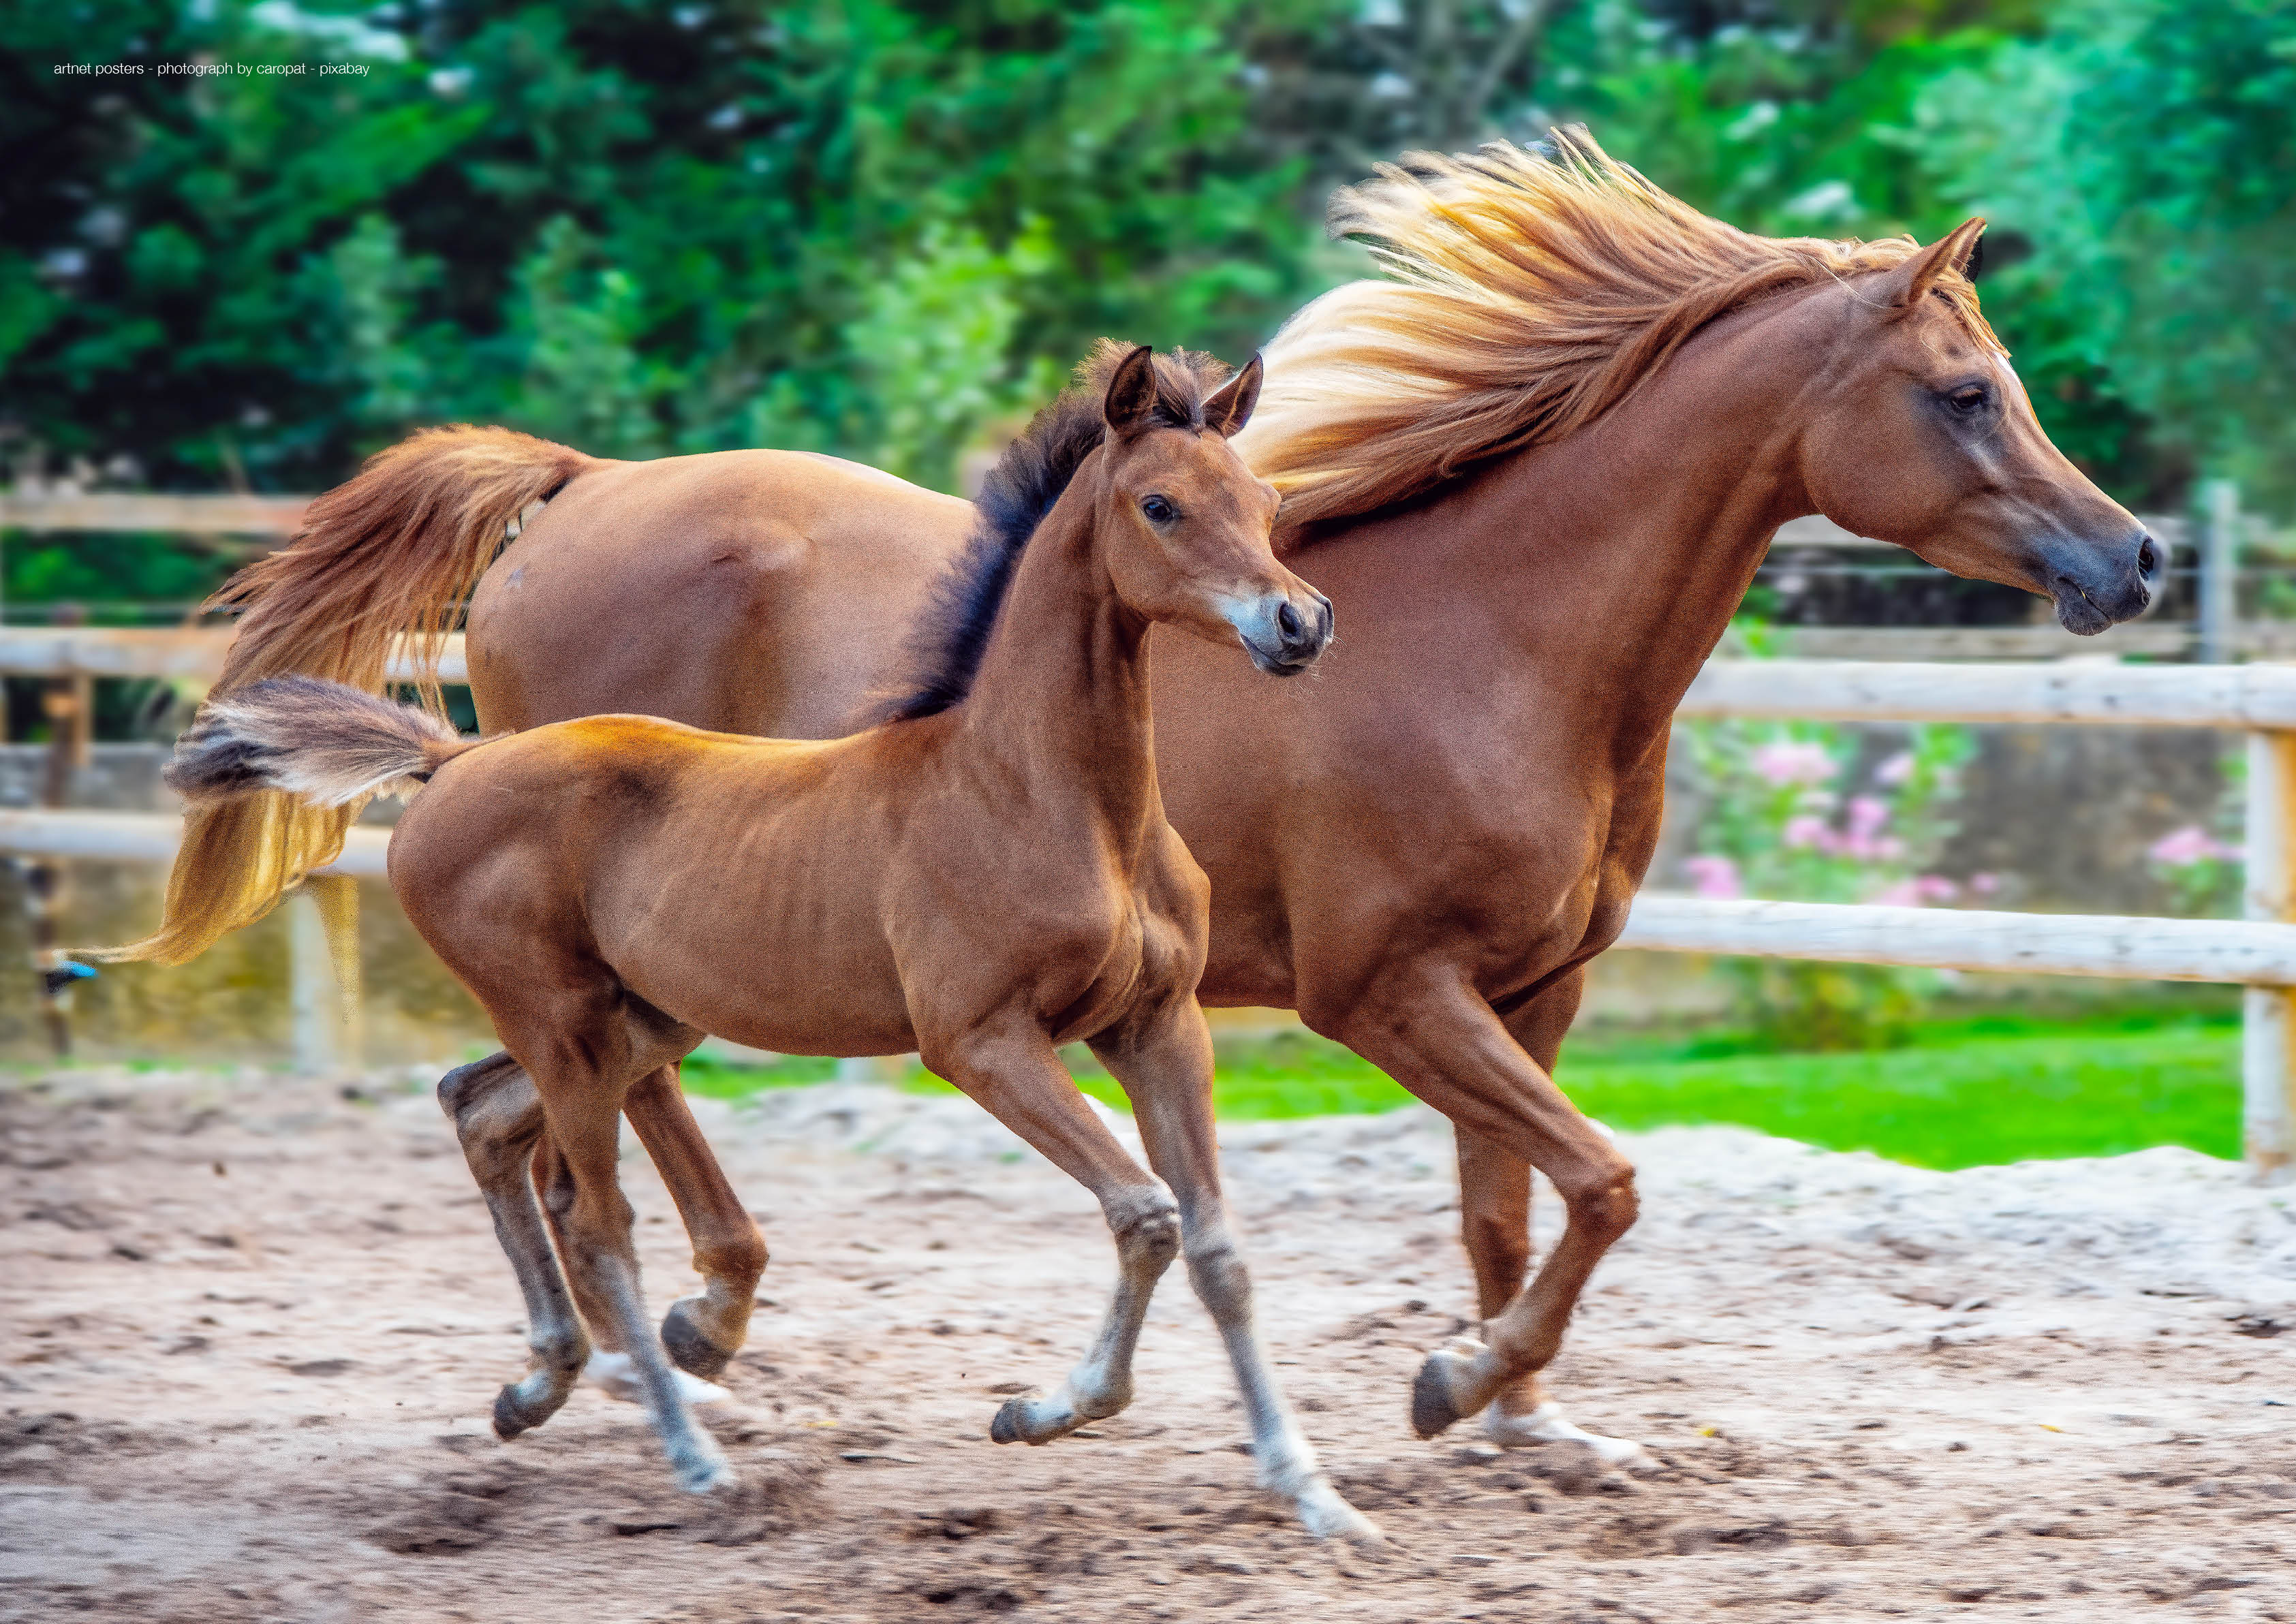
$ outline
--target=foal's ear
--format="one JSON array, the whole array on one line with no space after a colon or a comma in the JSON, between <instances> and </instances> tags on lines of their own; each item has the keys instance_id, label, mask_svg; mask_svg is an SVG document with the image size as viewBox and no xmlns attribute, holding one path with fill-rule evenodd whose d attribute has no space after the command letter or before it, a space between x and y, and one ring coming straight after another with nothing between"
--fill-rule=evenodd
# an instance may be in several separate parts
<instances>
[{"instance_id":1,"label":"foal's ear","mask_svg":"<svg viewBox=\"0 0 2296 1624\"><path fill-rule=\"evenodd\" d=\"M1901 316L1919 307L1923 299L1948 271L1967 275L1987 222L1980 217L1969 219L1933 244L1916 252L1890 273L1882 285L1882 303Z\"/></svg>"},{"instance_id":2,"label":"foal's ear","mask_svg":"<svg viewBox=\"0 0 2296 1624\"><path fill-rule=\"evenodd\" d=\"M1242 369L1204 400L1202 413L1206 427L1231 438L1244 427L1256 406L1264 378L1263 357L1257 351Z\"/></svg>"},{"instance_id":3,"label":"foal's ear","mask_svg":"<svg viewBox=\"0 0 2296 1624\"><path fill-rule=\"evenodd\" d=\"M1104 399L1103 416L1110 431L1120 439L1127 439L1149 428L1156 415L1159 383L1154 372L1152 347L1143 346L1134 349L1117 367L1111 376Z\"/></svg>"}]
</instances>

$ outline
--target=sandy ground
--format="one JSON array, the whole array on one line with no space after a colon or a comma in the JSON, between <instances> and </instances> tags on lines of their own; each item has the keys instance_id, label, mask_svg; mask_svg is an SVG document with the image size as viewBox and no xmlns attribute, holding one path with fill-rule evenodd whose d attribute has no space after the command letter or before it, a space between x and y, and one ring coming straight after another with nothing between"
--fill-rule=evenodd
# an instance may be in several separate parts
<instances>
[{"instance_id":1,"label":"sandy ground","mask_svg":"<svg viewBox=\"0 0 2296 1624\"><path fill-rule=\"evenodd\" d=\"M447 1129L425 1090L393 1078L357 1093L274 1079L84 1074L5 1092L0 1271L0 1616L194 1620L1147 1619L1454 1620L2296 1618L2296 1208L2185 1152L1938 1176L1713 1128L1640 1136L1645 1219L1598 1276L1554 1379L1582 1424L1645 1439L1665 1467L1647 1480L1608 1476L1568 1448L1498 1455L1471 1432L1414 1442L1403 1420L1410 1374L1469 1304L1445 1134L1422 1113L1234 1129L1229 1173L1281 1370L1340 1483L1390 1535L1384 1560L1316 1546L1253 1491L1218 1344L1176 1270L1151 1316L1134 1409L1044 1450L993 1447L987 1423L1008 1384L1054 1381L1085 1343L1111 1267L1090 1202L966 1103L852 1085L791 1092L704 1120L775 1248L752 1338L712 1422L750 1486L739 1513L707 1511L672 1489L639 1413L586 1389L545 1430L503 1446L485 1420L496 1386L523 1366L517 1298ZM655 1303L691 1287L662 1190L636 1157L627 1165Z\"/></svg>"}]
</instances>

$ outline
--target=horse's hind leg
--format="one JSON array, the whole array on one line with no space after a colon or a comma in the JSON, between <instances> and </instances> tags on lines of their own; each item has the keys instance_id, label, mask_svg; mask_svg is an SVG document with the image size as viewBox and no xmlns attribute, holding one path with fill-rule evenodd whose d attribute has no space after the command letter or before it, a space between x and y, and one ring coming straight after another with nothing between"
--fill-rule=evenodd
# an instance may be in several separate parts
<instances>
[{"instance_id":1,"label":"horse's hind leg","mask_svg":"<svg viewBox=\"0 0 2296 1624\"><path fill-rule=\"evenodd\" d=\"M680 1368L703 1379L718 1376L745 1341L757 1284L769 1261L765 1240L721 1169L683 1097L676 1064L657 1068L634 1085L623 1106L677 1207L693 1246L693 1267L704 1280L703 1292L674 1301L663 1319L660 1333L666 1350Z\"/></svg>"},{"instance_id":2,"label":"horse's hind leg","mask_svg":"<svg viewBox=\"0 0 2296 1624\"><path fill-rule=\"evenodd\" d=\"M1260 1485L1291 1499L1304 1525L1316 1536L1376 1542L1380 1530L1332 1487L1277 1383L1255 1323L1252 1283L1229 1228L1218 1175L1211 1100L1214 1053L1201 1006L1190 997L1159 1011L1136 1030L1104 1038L1094 1047L1132 1098L1150 1162L1178 1201L1184 1254L1192 1284L1215 1322L1228 1353L1252 1431Z\"/></svg>"},{"instance_id":3,"label":"horse's hind leg","mask_svg":"<svg viewBox=\"0 0 2296 1624\"><path fill-rule=\"evenodd\" d=\"M1131 1403L1133 1356L1153 1288L1179 1250L1176 1205L1167 1187L1132 1160L1088 1107L1043 1030L1031 1024L990 1035L979 1033L928 1050L930 1063L1092 1193L1099 1202L1117 1246L1119 1278L1091 1350L1054 1392L1017 1395L1003 1406L992 1423L991 1436L997 1442L1047 1443L1092 1421L1115 1415Z\"/></svg>"},{"instance_id":4,"label":"horse's hind leg","mask_svg":"<svg viewBox=\"0 0 2296 1624\"><path fill-rule=\"evenodd\" d=\"M448 1073L439 1085L439 1100L455 1128L467 1163L486 1200L500 1244L512 1264L527 1308L531 1365L527 1377L503 1389L495 1404L493 1428L505 1440L545 1421L562 1407L583 1370L590 1348L537 1203L528 1168L545 1125L539 1098L523 1070L509 1054L500 1053Z\"/></svg>"}]
</instances>

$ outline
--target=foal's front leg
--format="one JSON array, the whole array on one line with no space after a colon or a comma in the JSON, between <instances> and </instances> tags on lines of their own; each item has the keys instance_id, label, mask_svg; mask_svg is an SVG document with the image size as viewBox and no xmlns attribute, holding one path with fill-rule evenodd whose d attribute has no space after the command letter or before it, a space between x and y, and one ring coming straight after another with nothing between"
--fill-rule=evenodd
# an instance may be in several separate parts
<instances>
[{"instance_id":1,"label":"foal's front leg","mask_svg":"<svg viewBox=\"0 0 2296 1624\"><path fill-rule=\"evenodd\" d=\"M1172 1189L1179 1203L1184 1251L1192 1284L1214 1321L1228 1353L1250 1425L1260 1486L1291 1498L1302 1522L1315 1536L1376 1543L1380 1530L1332 1488L1277 1383L1256 1325L1251 1280L1229 1228L1219 1180L1211 1096L1215 1055L1202 1011L1192 996L1161 1009L1132 1031L1102 1039L1094 1047L1132 1098L1150 1162Z\"/></svg>"},{"instance_id":2,"label":"foal's front leg","mask_svg":"<svg viewBox=\"0 0 2296 1624\"><path fill-rule=\"evenodd\" d=\"M1140 1331L1155 1285L1179 1250L1177 1205L1166 1186L1133 1161L1086 1103L1046 1034L1031 1022L1011 1021L994 1030L975 1032L925 1049L929 1063L1094 1194L1099 1202L1118 1249L1119 1280L1103 1324L1087 1355L1053 1394L1026 1393L1007 1400L992 1422L994 1441L1043 1444L1125 1409L1133 1398L1132 1365Z\"/></svg>"}]
</instances>

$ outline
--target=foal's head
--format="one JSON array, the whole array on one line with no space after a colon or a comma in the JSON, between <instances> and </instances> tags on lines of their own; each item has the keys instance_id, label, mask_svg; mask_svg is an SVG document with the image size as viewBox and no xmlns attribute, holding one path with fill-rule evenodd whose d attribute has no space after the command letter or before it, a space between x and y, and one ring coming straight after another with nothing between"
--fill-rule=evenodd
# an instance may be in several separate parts
<instances>
[{"instance_id":1,"label":"foal's head","mask_svg":"<svg viewBox=\"0 0 2296 1624\"><path fill-rule=\"evenodd\" d=\"M2142 525L2074 467L2049 441L2005 353L1979 315L1969 275L1984 224L1973 219L1890 269L1847 280L1835 294L1846 328L1835 336L1833 365L1819 380L1803 444L1803 480L1818 508L1853 532L1896 543L1953 573L2000 580L2053 598L2062 625L2087 636L2143 612L2165 558Z\"/></svg>"},{"instance_id":2,"label":"foal's head","mask_svg":"<svg viewBox=\"0 0 2296 1624\"><path fill-rule=\"evenodd\" d=\"M1332 635L1332 611L1328 600L1276 561L1269 541L1280 499L1274 488L1252 474L1228 442L1248 420L1259 396L1263 365L1257 354L1241 372L1204 393L1205 362L1185 356L1160 366L1150 348L1124 353L1110 373L1100 407L1104 429L1095 490L1096 535L1116 595L1133 611L1221 644L1236 637L1261 671L1293 676L1318 658Z\"/></svg>"}]
</instances>

